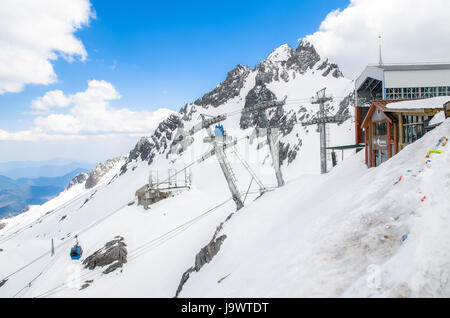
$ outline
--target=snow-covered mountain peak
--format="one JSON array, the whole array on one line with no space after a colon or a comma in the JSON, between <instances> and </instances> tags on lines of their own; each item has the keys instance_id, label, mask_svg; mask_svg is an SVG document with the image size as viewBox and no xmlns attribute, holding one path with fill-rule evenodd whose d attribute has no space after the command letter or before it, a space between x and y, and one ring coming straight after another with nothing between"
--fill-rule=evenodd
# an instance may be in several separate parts
<instances>
[{"instance_id":1,"label":"snow-covered mountain peak","mask_svg":"<svg viewBox=\"0 0 450 318\"><path fill-rule=\"evenodd\" d=\"M286 61L294 55L294 51L289 44L283 44L277 48L265 59L273 62L277 62Z\"/></svg>"},{"instance_id":2,"label":"snow-covered mountain peak","mask_svg":"<svg viewBox=\"0 0 450 318\"><path fill-rule=\"evenodd\" d=\"M213 90L206 94L201 98L197 99L194 104L205 108L209 105L216 107L224 103L230 99L237 96L240 92L248 75L250 74L251 70L248 66L244 65L237 65L235 68L228 72L226 79L215 87Z\"/></svg>"}]
</instances>

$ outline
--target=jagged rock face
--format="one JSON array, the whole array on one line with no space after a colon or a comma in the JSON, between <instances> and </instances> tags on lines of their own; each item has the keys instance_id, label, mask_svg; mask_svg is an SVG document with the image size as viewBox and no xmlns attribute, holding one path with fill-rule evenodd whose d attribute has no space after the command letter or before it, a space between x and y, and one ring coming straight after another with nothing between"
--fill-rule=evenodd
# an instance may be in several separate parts
<instances>
[{"instance_id":1,"label":"jagged rock face","mask_svg":"<svg viewBox=\"0 0 450 318\"><path fill-rule=\"evenodd\" d=\"M110 159L104 162L98 164L90 173L87 179L86 180L85 189L89 189L95 186L99 182L101 178L105 175L113 168L114 168L117 163L125 159L124 157L115 157L117 158Z\"/></svg>"},{"instance_id":2,"label":"jagged rock face","mask_svg":"<svg viewBox=\"0 0 450 318\"><path fill-rule=\"evenodd\" d=\"M288 72L287 61L292 58L295 54L294 50L290 46L286 44L278 48L266 59L258 64L255 69L257 73L255 78L257 86L269 83L273 81L278 81L282 80L285 82L289 82L289 76Z\"/></svg>"},{"instance_id":3,"label":"jagged rock face","mask_svg":"<svg viewBox=\"0 0 450 318\"><path fill-rule=\"evenodd\" d=\"M295 51L287 44L281 46L269 55L268 58L258 64L255 69L257 73L255 78L256 80L256 85L268 84L274 81L281 81L288 82L291 77L294 78L296 73L302 74L306 73L309 69L313 69L321 59L319 55L312 44L304 40L299 45ZM315 69L322 72L322 76L326 77L331 73L332 76L336 78L343 77L343 75L336 64L330 62L326 59Z\"/></svg>"},{"instance_id":4,"label":"jagged rock face","mask_svg":"<svg viewBox=\"0 0 450 318\"><path fill-rule=\"evenodd\" d=\"M350 115L349 108L350 105L353 105L355 96L354 93L355 92L352 92L347 96L340 102L339 107L337 111L336 115Z\"/></svg>"},{"instance_id":5,"label":"jagged rock face","mask_svg":"<svg viewBox=\"0 0 450 318\"><path fill-rule=\"evenodd\" d=\"M7 225L5 223L0 223L0 230L2 229Z\"/></svg>"},{"instance_id":6,"label":"jagged rock face","mask_svg":"<svg viewBox=\"0 0 450 318\"><path fill-rule=\"evenodd\" d=\"M312 69L316 63L320 61L320 57L313 45L308 42L303 40L297 48L294 55L290 58L289 58L287 63L289 68L297 70L300 74L304 74L308 69Z\"/></svg>"},{"instance_id":7,"label":"jagged rock face","mask_svg":"<svg viewBox=\"0 0 450 318\"><path fill-rule=\"evenodd\" d=\"M316 69L319 70L325 70L322 74L322 76L326 77L327 75L331 73L333 77L338 78L343 76L342 72L339 69L337 64L328 62L328 59L327 59Z\"/></svg>"},{"instance_id":8,"label":"jagged rock face","mask_svg":"<svg viewBox=\"0 0 450 318\"><path fill-rule=\"evenodd\" d=\"M209 105L216 107L237 96L238 96L242 88L247 77L251 71L248 66L239 65L229 72L228 73L226 80L222 82L217 86L210 92L206 94L201 98L196 100L193 104L200 106L205 107Z\"/></svg>"},{"instance_id":9,"label":"jagged rock face","mask_svg":"<svg viewBox=\"0 0 450 318\"><path fill-rule=\"evenodd\" d=\"M246 97L246 101L244 107L244 109L266 101L276 100L275 94L267 88L265 84L260 84L262 85L257 85L252 89L249 92ZM256 126L261 127L265 127L263 120L260 113L255 112L249 113L244 112L241 116L240 123L240 128L245 129Z\"/></svg>"},{"instance_id":10,"label":"jagged rock face","mask_svg":"<svg viewBox=\"0 0 450 318\"><path fill-rule=\"evenodd\" d=\"M89 174L82 172L73 177L72 179L69 183L66 189L68 190L69 189L77 184L83 183L84 182L88 179L89 175Z\"/></svg>"},{"instance_id":11,"label":"jagged rock face","mask_svg":"<svg viewBox=\"0 0 450 318\"><path fill-rule=\"evenodd\" d=\"M141 137L141 138L135 146L134 149L131 150L129 154L128 161L135 160L140 157L142 161L143 160L146 160L148 157L153 146L153 145L148 138L149 137Z\"/></svg>"},{"instance_id":12,"label":"jagged rock face","mask_svg":"<svg viewBox=\"0 0 450 318\"><path fill-rule=\"evenodd\" d=\"M118 268L122 268L123 264L127 262L127 252L126 245L124 241L124 238L120 236L116 236L112 241L106 243L104 247L98 250L88 257L83 261L83 265L87 268L91 270L95 269L97 266L102 267L109 265L102 273L107 274Z\"/></svg>"},{"instance_id":13,"label":"jagged rock face","mask_svg":"<svg viewBox=\"0 0 450 318\"><path fill-rule=\"evenodd\" d=\"M162 123L152 136L142 138L130 153L127 163L121 169L121 173L127 172L128 163L139 158L151 164L157 154L165 154L166 158L171 154L179 154L186 150L194 141L193 136L186 136L183 132L185 122L190 126L196 118L194 114L210 107L217 108L236 97L245 98L244 109L262 102L284 98L275 95L276 87L295 80L307 72L312 76L323 76L329 82L331 78L339 78L343 76L337 65L321 58L312 44L307 41L303 40L295 50L287 44L280 46L252 70L247 66L239 65L228 73L226 80L217 85L213 90L194 102L186 105L181 108L178 115L173 115ZM298 109L292 109L292 105L266 110L268 122L271 127L278 127L308 120L311 114L304 105L299 105ZM292 140L279 144L280 152L280 159L288 164L294 161L302 144L302 139L298 136ZM241 129L246 129L252 127L266 127L260 113L242 113L239 124ZM339 104L338 115L348 114L348 107L352 99L348 97ZM294 128L286 128L281 130L283 137L290 135ZM248 93L243 94L244 85ZM273 82L277 82L276 86L272 86ZM250 81L254 77L254 84ZM311 95L315 92L307 92ZM332 113L337 112L333 108Z\"/></svg>"},{"instance_id":14,"label":"jagged rock face","mask_svg":"<svg viewBox=\"0 0 450 318\"><path fill-rule=\"evenodd\" d=\"M183 127L183 122L179 115L173 114L159 124L152 136L148 137L142 137L131 151L125 164L121 167L120 171L121 175L127 171L127 166L130 162L139 158L143 161L147 160L149 165L153 162L153 159L157 153L162 154L170 147L168 146L180 141L175 138L175 132L178 128ZM171 144L172 138L174 140Z\"/></svg>"},{"instance_id":15,"label":"jagged rock face","mask_svg":"<svg viewBox=\"0 0 450 318\"><path fill-rule=\"evenodd\" d=\"M220 247L225 239L226 239L226 235L223 235L212 241L209 244L202 248L198 254L196 255L195 262L195 270L198 272L203 266L211 261L213 257L217 254L220 249Z\"/></svg>"}]
</instances>

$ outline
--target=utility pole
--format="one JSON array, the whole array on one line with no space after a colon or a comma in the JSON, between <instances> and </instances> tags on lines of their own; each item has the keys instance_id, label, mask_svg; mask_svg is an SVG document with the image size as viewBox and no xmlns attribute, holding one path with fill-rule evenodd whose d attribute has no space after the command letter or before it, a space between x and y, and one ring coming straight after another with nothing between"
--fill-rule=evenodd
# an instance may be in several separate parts
<instances>
[{"instance_id":1,"label":"utility pole","mask_svg":"<svg viewBox=\"0 0 450 318\"><path fill-rule=\"evenodd\" d=\"M319 129L320 135L320 149L321 171L322 174L327 173L327 151L326 128L326 123L340 123L348 119L348 116L328 116L327 112L325 108L325 103L333 100L332 96L326 96L325 92L327 88L324 88L316 92L316 96L312 98L311 103L314 104L319 104L319 111L316 116L316 118L310 120L302 123L303 126L307 126L317 124Z\"/></svg>"},{"instance_id":2,"label":"utility pole","mask_svg":"<svg viewBox=\"0 0 450 318\"><path fill-rule=\"evenodd\" d=\"M327 147L326 140L326 124L323 120L323 122L318 123L318 126L320 134L320 145L321 167L321 173L323 174L327 172L327 168L326 147ZM326 114L325 113L325 102L332 101L332 97L327 97L325 93L326 87L316 93L316 97L312 100L312 104L319 104L319 118L325 118Z\"/></svg>"}]
</instances>

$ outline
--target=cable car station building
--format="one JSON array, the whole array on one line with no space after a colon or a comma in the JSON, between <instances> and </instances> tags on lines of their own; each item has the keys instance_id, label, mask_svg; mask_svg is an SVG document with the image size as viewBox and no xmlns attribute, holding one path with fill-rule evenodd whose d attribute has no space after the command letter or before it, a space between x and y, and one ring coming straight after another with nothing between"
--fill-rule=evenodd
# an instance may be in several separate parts
<instances>
[{"instance_id":1,"label":"cable car station building","mask_svg":"<svg viewBox=\"0 0 450 318\"><path fill-rule=\"evenodd\" d=\"M427 63L429 64L372 64L367 66L361 74L355 81L356 102L355 113L355 140L356 144L364 143L364 134L361 125L373 101L380 100L396 100L429 98L439 96L450 96L450 63L444 64L443 63L437 64Z\"/></svg>"},{"instance_id":2,"label":"cable car station building","mask_svg":"<svg viewBox=\"0 0 450 318\"><path fill-rule=\"evenodd\" d=\"M396 100L387 100L373 101L361 126L365 133L365 162L368 167L376 167L396 154L406 146L420 138L428 131L435 127L446 118L450 116L450 97L434 97L436 98L400 101Z\"/></svg>"},{"instance_id":3,"label":"cable car station building","mask_svg":"<svg viewBox=\"0 0 450 318\"><path fill-rule=\"evenodd\" d=\"M436 97L450 96L450 63L430 63L426 64L369 64L355 81L356 104L355 111L355 140L356 144L366 143L366 162L369 167L377 166L394 155L408 144L416 140L432 127L428 125L432 117L439 111L444 109L446 103L450 100L440 99L430 103L428 99ZM418 100L408 106L407 100ZM449 117L448 110L442 114ZM416 103L422 99L423 103Z\"/></svg>"}]
</instances>

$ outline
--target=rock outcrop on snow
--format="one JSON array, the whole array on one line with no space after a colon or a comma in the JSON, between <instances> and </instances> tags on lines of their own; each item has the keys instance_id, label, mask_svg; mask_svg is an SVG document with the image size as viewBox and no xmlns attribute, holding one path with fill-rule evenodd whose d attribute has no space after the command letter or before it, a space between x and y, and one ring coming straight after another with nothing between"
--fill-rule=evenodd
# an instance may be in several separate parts
<instances>
[{"instance_id":1,"label":"rock outcrop on snow","mask_svg":"<svg viewBox=\"0 0 450 318\"><path fill-rule=\"evenodd\" d=\"M123 157L117 157L98 164L89 174L89 176L86 180L85 187L87 189L93 188L100 180L105 175L120 162L124 160L125 160L126 157L122 156Z\"/></svg>"},{"instance_id":2,"label":"rock outcrop on snow","mask_svg":"<svg viewBox=\"0 0 450 318\"><path fill-rule=\"evenodd\" d=\"M179 115L172 114L158 125L158 126L154 133L149 137L141 137L135 147L131 150L125 163L121 168L120 173L122 174L127 171L127 165L138 158L143 161L148 161L148 164L151 164L155 155L164 153L170 146L171 142L174 138L175 131L183 125Z\"/></svg>"},{"instance_id":3,"label":"rock outcrop on snow","mask_svg":"<svg viewBox=\"0 0 450 318\"><path fill-rule=\"evenodd\" d=\"M72 179L69 183L65 190L67 190L76 185L84 182L89 178L89 174L84 172L82 172L73 177Z\"/></svg>"},{"instance_id":4,"label":"rock outcrop on snow","mask_svg":"<svg viewBox=\"0 0 450 318\"><path fill-rule=\"evenodd\" d=\"M218 107L227 101L239 95L242 88L246 79L251 71L249 67L245 65L238 65L232 70L228 73L227 78L223 82L218 85L210 92L206 94L201 98L197 99L194 103L194 105L205 107L209 105L214 107Z\"/></svg>"},{"instance_id":5,"label":"rock outcrop on snow","mask_svg":"<svg viewBox=\"0 0 450 318\"><path fill-rule=\"evenodd\" d=\"M212 260L214 256L218 253L223 242L227 236L225 235L218 236L222 229L223 229L223 225L233 217L234 213L231 213L216 229L212 238L209 243L205 246L196 254L195 259L195 264L183 273L181 280L178 286L176 291L175 298L180 294L184 285L194 271L199 272L201 268Z\"/></svg>"},{"instance_id":6,"label":"rock outcrop on snow","mask_svg":"<svg viewBox=\"0 0 450 318\"><path fill-rule=\"evenodd\" d=\"M113 240L106 243L104 247L98 250L88 257L83 261L83 265L87 268L91 270L95 269L97 267L103 267L109 265L102 273L107 274L117 269L118 268L122 268L123 264L127 262L127 252L126 245L124 241L124 238L120 236L116 236Z\"/></svg>"}]
</instances>

